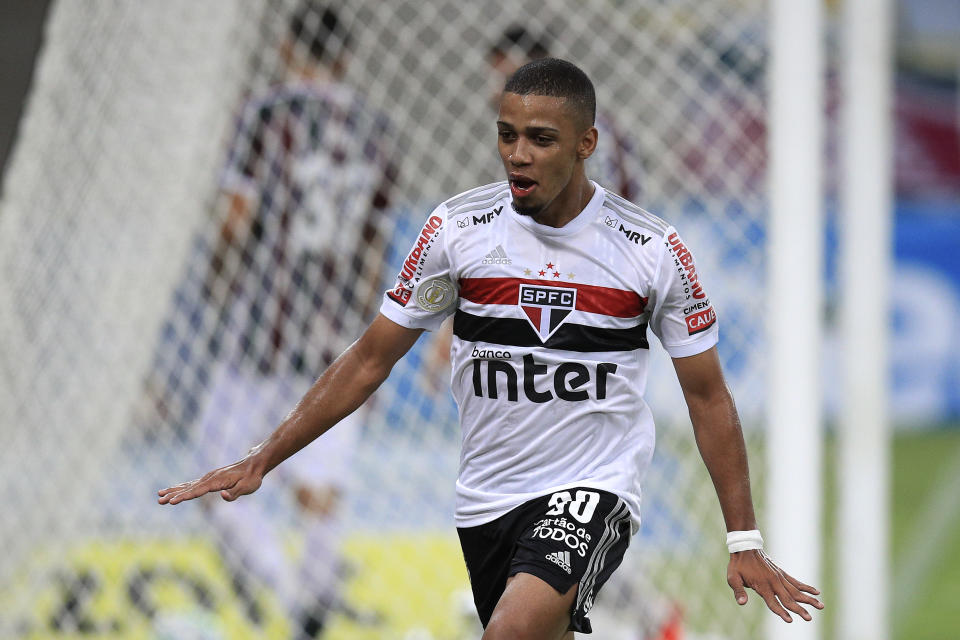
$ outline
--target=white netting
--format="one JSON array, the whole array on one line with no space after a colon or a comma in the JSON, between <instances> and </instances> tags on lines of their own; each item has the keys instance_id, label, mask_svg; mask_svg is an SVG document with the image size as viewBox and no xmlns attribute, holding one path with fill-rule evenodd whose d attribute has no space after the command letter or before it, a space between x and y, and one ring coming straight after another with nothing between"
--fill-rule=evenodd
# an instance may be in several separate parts
<instances>
[{"instance_id":1,"label":"white netting","mask_svg":"<svg viewBox=\"0 0 960 640\"><path fill-rule=\"evenodd\" d=\"M742 412L751 422L762 410L762 286L765 18L761 0L704 0L459 2L448 0L334 2L336 20L317 2L304 9L298 0L137 3L118 0L91 4L60 1L51 10L32 92L0 204L0 480L5 502L0 521L0 637L215 637L454 638L478 637L451 518L459 438L441 339L421 340L357 417L274 472L258 495L227 505L213 499L172 508L155 505L155 490L235 459L273 427L322 368L363 330L429 209L451 194L501 178L495 143L493 92L502 78L493 66L542 45L550 54L574 60L595 80L600 108L601 148L591 176L676 224L694 250L722 322L721 354ZM599 638L655 638L659 628L679 619L688 637L747 638L759 634L757 605L738 609L724 582L723 524L668 359L660 355L652 371L649 395L658 423L658 452L647 481L644 527L592 614Z\"/></svg>"}]
</instances>

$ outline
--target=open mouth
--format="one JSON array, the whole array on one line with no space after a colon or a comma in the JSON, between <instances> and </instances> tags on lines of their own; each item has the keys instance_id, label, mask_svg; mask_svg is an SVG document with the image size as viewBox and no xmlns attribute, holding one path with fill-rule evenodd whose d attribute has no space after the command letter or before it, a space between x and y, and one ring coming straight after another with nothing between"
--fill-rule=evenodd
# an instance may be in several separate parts
<instances>
[{"instance_id":1,"label":"open mouth","mask_svg":"<svg viewBox=\"0 0 960 640\"><path fill-rule=\"evenodd\" d=\"M523 197L529 195L537 185L536 182L528 178L520 176L522 177L511 177L510 182L511 191L514 197Z\"/></svg>"}]
</instances>

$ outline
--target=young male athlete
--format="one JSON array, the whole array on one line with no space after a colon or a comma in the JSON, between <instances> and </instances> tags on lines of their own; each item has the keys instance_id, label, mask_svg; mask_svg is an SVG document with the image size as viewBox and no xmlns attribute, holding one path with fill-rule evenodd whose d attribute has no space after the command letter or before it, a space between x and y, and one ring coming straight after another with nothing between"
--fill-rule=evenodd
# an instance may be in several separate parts
<instances>
[{"instance_id":1,"label":"young male athlete","mask_svg":"<svg viewBox=\"0 0 960 640\"><path fill-rule=\"evenodd\" d=\"M672 357L688 405L698 446L715 485L729 534L728 581L739 604L747 602L745 587L754 588L772 611L790 623L790 611L810 621L804 604L822 608L815 589L787 575L763 554L750 494L746 455L737 413L718 364L716 318L688 248L670 225L587 179L583 164L597 146L593 85L582 71L568 62L544 58L521 67L505 84L498 117L499 151L509 180L477 188L449 199L432 212L371 327L330 366L273 434L238 462L158 493L160 502L174 504L217 490L228 502L258 489L265 474L355 410L384 381L395 362L413 345L423 330L436 328L446 316L454 315L452 387L460 409L463 442L457 492L457 525L485 640L569 640L575 631L591 632L587 615L600 588L620 562L640 515L640 484L653 453L654 435L651 413L643 399L648 353L647 326L656 333Z\"/></svg>"}]
</instances>

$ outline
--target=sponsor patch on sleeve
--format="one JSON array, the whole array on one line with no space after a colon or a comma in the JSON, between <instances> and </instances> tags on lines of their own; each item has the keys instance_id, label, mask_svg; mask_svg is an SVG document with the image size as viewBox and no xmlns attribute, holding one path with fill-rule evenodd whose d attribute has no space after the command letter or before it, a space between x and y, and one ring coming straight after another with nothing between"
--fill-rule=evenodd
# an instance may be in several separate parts
<instances>
[{"instance_id":1,"label":"sponsor patch on sleeve","mask_svg":"<svg viewBox=\"0 0 960 640\"><path fill-rule=\"evenodd\" d=\"M435 244L444 220L436 215L432 215L424 225L413 247L403 263L398 278L403 283L415 281L422 276L422 270L430 251Z\"/></svg>"},{"instance_id":2,"label":"sponsor patch on sleeve","mask_svg":"<svg viewBox=\"0 0 960 640\"><path fill-rule=\"evenodd\" d=\"M690 315L685 318L688 331L688 335L694 335L709 329L716 321L716 315L714 309L710 306L703 310Z\"/></svg>"},{"instance_id":3,"label":"sponsor patch on sleeve","mask_svg":"<svg viewBox=\"0 0 960 640\"><path fill-rule=\"evenodd\" d=\"M685 298L685 305L682 311L688 334L692 336L707 330L715 324L717 319L715 311L701 284L693 255L675 231L665 239L665 243L672 257L679 279L679 283Z\"/></svg>"},{"instance_id":4,"label":"sponsor patch on sleeve","mask_svg":"<svg viewBox=\"0 0 960 640\"><path fill-rule=\"evenodd\" d=\"M394 288L386 293L387 297L402 307L406 307L413 296L415 286L424 274L424 268L429 254L436 244L443 224L443 219L436 215L431 215L422 228L411 250L403 262Z\"/></svg>"},{"instance_id":5,"label":"sponsor patch on sleeve","mask_svg":"<svg viewBox=\"0 0 960 640\"><path fill-rule=\"evenodd\" d=\"M442 311L450 307L457 300L457 291L446 273L427 278L418 283L413 291L417 306L422 310L433 313Z\"/></svg>"},{"instance_id":6,"label":"sponsor patch on sleeve","mask_svg":"<svg viewBox=\"0 0 960 640\"><path fill-rule=\"evenodd\" d=\"M706 295L700 283L699 278L693 256L675 231L666 240L667 246L672 255L687 299L704 300Z\"/></svg>"},{"instance_id":7,"label":"sponsor patch on sleeve","mask_svg":"<svg viewBox=\"0 0 960 640\"><path fill-rule=\"evenodd\" d=\"M402 307L406 307L412 295L412 291L403 284L399 282L394 289L387 292L387 296Z\"/></svg>"}]
</instances>

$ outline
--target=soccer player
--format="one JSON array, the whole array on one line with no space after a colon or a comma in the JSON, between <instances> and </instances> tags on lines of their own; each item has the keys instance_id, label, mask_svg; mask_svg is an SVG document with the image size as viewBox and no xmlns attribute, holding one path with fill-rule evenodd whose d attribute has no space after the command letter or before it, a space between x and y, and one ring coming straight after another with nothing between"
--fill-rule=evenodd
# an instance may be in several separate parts
<instances>
[{"instance_id":1,"label":"soccer player","mask_svg":"<svg viewBox=\"0 0 960 640\"><path fill-rule=\"evenodd\" d=\"M755 589L772 611L789 623L793 614L810 621L805 605L822 608L815 589L786 574L763 554L750 493L747 461L739 420L718 361L716 316L688 247L671 226L586 178L584 164L597 145L594 89L588 77L570 62L547 58L520 67L504 86L498 117L498 146L508 181L475 188L447 200L429 215L377 317L359 339L333 363L274 432L238 462L158 493L160 504L175 504L217 490L227 502L258 489L267 473L359 407L422 333L454 315L453 384L463 431L455 516L485 640L569 640L575 631L591 632L587 615L600 588L619 564L640 518L640 484L654 450L652 414L642 398L648 357L647 327L654 331L671 356L690 411L698 446L715 485L726 524L730 551L727 579L739 604L747 602L746 586Z\"/></svg>"}]
</instances>

